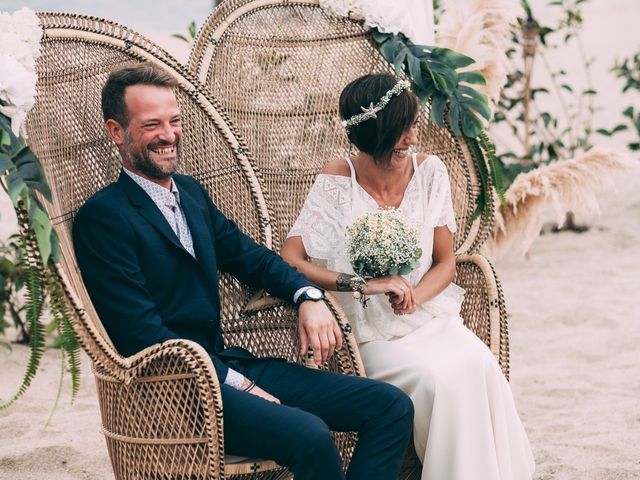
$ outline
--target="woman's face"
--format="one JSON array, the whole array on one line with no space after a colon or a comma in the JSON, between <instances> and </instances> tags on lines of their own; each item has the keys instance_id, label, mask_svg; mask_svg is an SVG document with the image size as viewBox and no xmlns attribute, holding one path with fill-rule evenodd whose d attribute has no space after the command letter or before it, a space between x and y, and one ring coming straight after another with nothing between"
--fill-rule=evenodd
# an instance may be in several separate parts
<instances>
[{"instance_id":1,"label":"woman's face","mask_svg":"<svg viewBox=\"0 0 640 480\"><path fill-rule=\"evenodd\" d=\"M410 154L411 148L415 146L418 140L417 137L418 119L416 118L411 126L402 133L395 146L392 157L397 160L401 160L406 158Z\"/></svg>"}]
</instances>

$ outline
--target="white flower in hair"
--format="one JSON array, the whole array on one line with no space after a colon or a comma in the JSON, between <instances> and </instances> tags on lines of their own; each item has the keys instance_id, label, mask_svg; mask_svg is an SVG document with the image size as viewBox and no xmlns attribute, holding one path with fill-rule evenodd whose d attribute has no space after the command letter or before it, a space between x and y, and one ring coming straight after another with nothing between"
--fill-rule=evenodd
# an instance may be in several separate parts
<instances>
[{"instance_id":1,"label":"white flower in hair","mask_svg":"<svg viewBox=\"0 0 640 480\"><path fill-rule=\"evenodd\" d=\"M368 107L361 106L362 113L353 116L343 121L341 126L348 128L361 123L372 118L377 119L377 113L385 108L393 97L399 95L405 90L410 88L410 82L407 80L400 80L395 84L393 88L386 92L384 96L375 105L372 101Z\"/></svg>"}]
</instances>

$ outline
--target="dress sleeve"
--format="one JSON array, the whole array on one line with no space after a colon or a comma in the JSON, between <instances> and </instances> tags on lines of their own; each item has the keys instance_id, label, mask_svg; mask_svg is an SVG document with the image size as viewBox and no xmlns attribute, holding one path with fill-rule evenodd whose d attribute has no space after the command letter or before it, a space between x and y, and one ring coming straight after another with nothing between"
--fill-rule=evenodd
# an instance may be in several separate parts
<instances>
[{"instance_id":1,"label":"dress sleeve","mask_svg":"<svg viewBox=\"0 0 640 480\"><path fill-rule=\"evenodd\" d=\"M331 260L336 256L336 252L344 248L347 242L344 225L345 214L350 204L350 178L341 176L320 174L312 186L299 215L287 237L301 236L306 253L309 257L319 260Z\"/></svg>"},{"instance_id":2,"label":"dress sleeve","mask_svg":"<svg viewBox=\"0 0 640 480\"><path fill-rule=\"evenodd\" d=\"M450 182L447 168L443 162L436 156L430 156L424 161L429 162L425 175L425 184L428 201L427 202L428 215L427 216L427 226L434 227L446 226L453 234L456 230L456 223L452 200Z\"/></svg>"}]
</instances>

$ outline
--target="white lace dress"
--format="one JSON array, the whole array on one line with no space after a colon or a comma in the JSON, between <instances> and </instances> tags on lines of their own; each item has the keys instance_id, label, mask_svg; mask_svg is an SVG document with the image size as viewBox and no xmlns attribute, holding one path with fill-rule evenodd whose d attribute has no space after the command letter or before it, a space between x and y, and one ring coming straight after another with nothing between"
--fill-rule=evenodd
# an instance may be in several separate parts
<instances>
[{"instance_id":1,"label":"white lace dress","mask_svg":"<svg viewBox=\"0 0 640 480\"><path fill-rule=\"evenodd\" d=\"M534 469L534 460L525 431L517 413L509 386L490 350L463 323L459 313L464 291L452 283L442 293L419 307L414 314L400 316L394 315L385 295L371 296L366 309L348 292L337 292L336 296L351 321L368 377L395 384L411 397L415 406L414 439L417 455L423 463L422 478L432 480L510 480L531 479ZM300 236L311 260L333 271L353 273L347 254L346 227L364 212L377 210L378 205L357 182L353 165L349 162L351 177L319 174L301 212L288 236ZM407 277L414 286L431 267L434 227L446 225L452 233L456 229L447 169L438 157L431 156L418 166L413 156L414 173L399 208L421 235L422 256L419 267Z\"/></svg>"}]
</instances>

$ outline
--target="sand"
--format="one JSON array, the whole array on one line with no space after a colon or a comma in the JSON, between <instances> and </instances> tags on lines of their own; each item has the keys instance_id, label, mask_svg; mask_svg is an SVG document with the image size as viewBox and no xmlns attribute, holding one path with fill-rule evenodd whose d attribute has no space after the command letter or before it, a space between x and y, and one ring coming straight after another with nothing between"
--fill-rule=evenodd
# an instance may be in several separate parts
<instances>
[{"instance_id":1,"label":"sand","mask_svg":"<svg viewBox=\"0 0 640 480\"><path fill-rule=\"evenodd\" d=\"M511 383L518 408L530 438L537 464L536 480L616 480L640 478L640 326L637 317L640 309L640 168L624 179L618 178L619 193L607 192L601 200L603 215L593 223L589 232L578 234L569 232L542 235L534 244L529 260L497 263L497 268L508 303L511 345Z\"/></svg>"}]
</instances>

